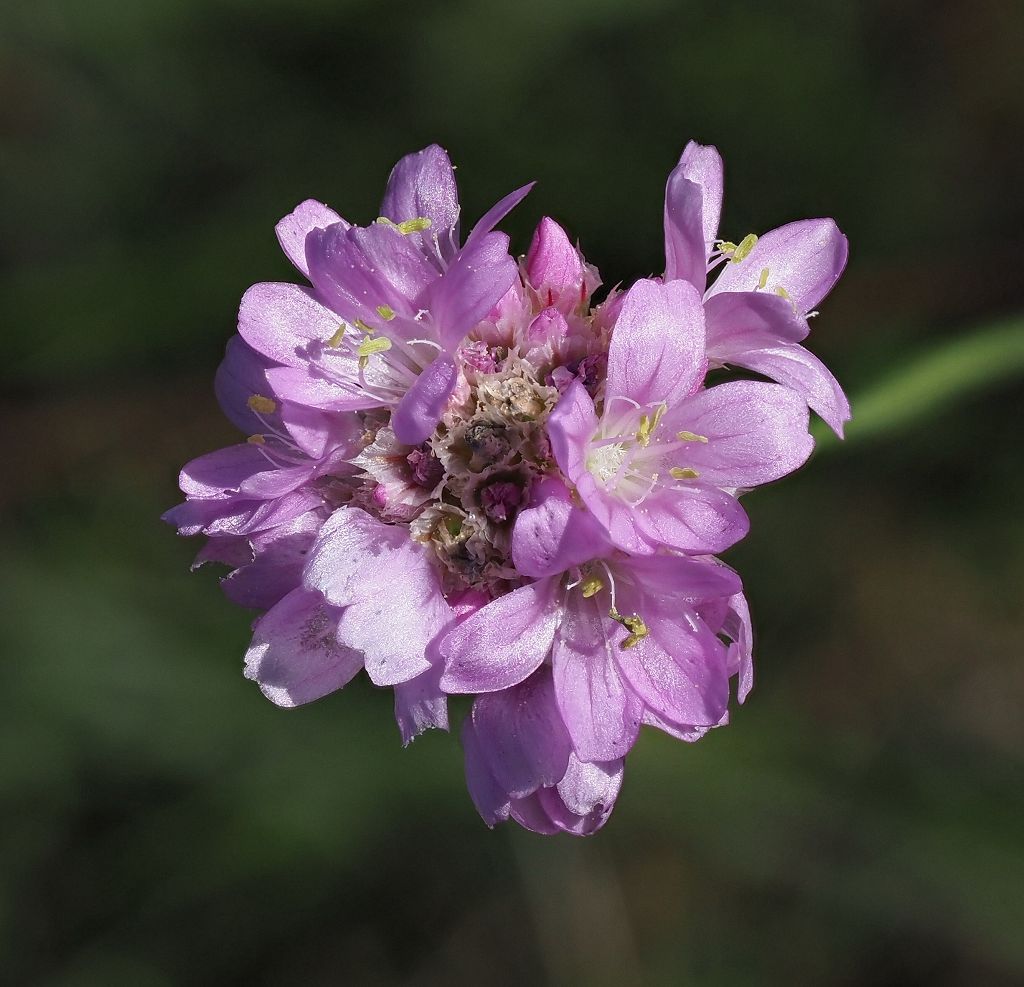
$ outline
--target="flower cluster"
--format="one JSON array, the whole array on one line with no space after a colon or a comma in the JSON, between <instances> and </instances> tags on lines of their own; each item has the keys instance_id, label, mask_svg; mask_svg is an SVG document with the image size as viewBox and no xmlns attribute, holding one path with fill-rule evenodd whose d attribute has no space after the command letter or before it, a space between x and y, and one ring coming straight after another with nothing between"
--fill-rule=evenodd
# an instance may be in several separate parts
<instances>
[{"instance_id":1,"label":"flower cluster","mask_svg":"<svg viewBox=\"0 0 1024 987\"><path fill-rule=\"evenodd\" d=\"M215 560L231 567L222 587L234 603L258 610L244 671L275 704L295 707L343 687L364 668L374 685L393 688L397 724L406 743L428 727L448 728L447 695L474 696L461 730L470 796L488 825L510 818L536 832L590 834L607 820L622 784L625 759L644 724L690 742L726 722L732 677L741 703L752 686L751 624L739 577L715 557L745 536L749 524L738 495L797 469L810 455L809 408L840 434L850 409L833 375L802 345L814 308L835 284L846 262L847 242L831 219L807 220L734 242L719 239L723 163L715 148L690 143L665 188L665 273L595 298L599 276L558 224L545 217L518 263L496 225L529 192L529 185L503 198L462 238L454 169L437 145L401 159L390 176L378 219L359 227L313 199L303 203L276 227L280 245L309 285L263 283L248 289L215 384L220 404L247 440L193 460L180 474L184 502L164 516L183 534L208 536L196 564Z\"/></svg>"}]
</instances>

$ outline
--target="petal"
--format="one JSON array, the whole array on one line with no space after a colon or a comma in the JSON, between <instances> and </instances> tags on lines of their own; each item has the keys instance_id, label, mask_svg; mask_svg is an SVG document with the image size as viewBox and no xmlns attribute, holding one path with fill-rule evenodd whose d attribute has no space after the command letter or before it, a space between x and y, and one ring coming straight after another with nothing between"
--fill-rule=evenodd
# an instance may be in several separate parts
<instances>
[{"instance_id":1,"label":"petal","mask_svg":"<svg viewBox=\"0 0 1024 987\"><path fill-rule=\"evenodd\" d=\"M286 595L302 583L302 568L324 519L321 511L312 511L284 523L269 531L255 534L251 540L251 558L220 582L225 595L237 605L267 611Z\"/></svg>"},{"instance_id":2,"label":"petal","mask_svg":"<svg viewBox=\"0 0 1024 987\"><path fill-rule=\"evenodd\" d=\"M561 226L551 218L544 216L535 230L525 261L525 273L530 284L545 305L563 308L568 311L580 304L585 294L585 270L582 257Z\"/></svg>"},{"instance_id":3,"label":"petal","mask_svg":"<svg viewBox=\"0 0 1024 987\"><path fill-rule=\"evenodd\" d=\"M677 739L690 743L696 742L704 737L713 728L710 726L697 726L677 724L657 715L650 710L646 710L643 719L644 725L652 726Z\"/></svg>"},{"instance_id":4,"label":"petal","mask_svg":"<svg viewBox=\"0 0 1024 987\"><path fill-rule=\"evenodd\" d=\"M630 648L616 647L615 656L620 672L639 697L658 715L674 723L707 726L717 724L726 710L729 692L724 647L688 606L680 606L668 610L632 588L621 587L619 607L622 613L639 612L650 633Z\"/></svg>"},{"instance_id":5,"label":"petal","mask_svg":"<svg viewBox=\"0 0 1024 987\"><path fill-rule=\"evenodd\" d=\"M707 259L717 235L723 194L723 167L721 158L716 148L690 142L684 151L679 163L670 175L666 187L664 218L666 251L666 280L684 279L703 293L706 280Z\"/></svg>"},{"instance_id":6,"label":"petal","mask_svg":"<svg viewBox=\"0 0 1024 987\"><path fill-rule=\"evenodd\" d=\"M583 476L587 475L586 458L589 442L597 430L598 422L593 401L582 382L575 380L570 384L549 415L546 425L553 453L560 468L573 483L578 483Z\"/></svg>"},{"instance_id":7,"label":"petal","mask_svg":"<svg viewBox=\"0 0 1024 987\"><path fill-rule=\"evenodd\" d=\"M344 230L338 226L310 232L306 245L311 279L321 297L350 323L360 320L380 330L387 326L387 335L399 335L404 323L416 327L415 317L425 297L426 290L438 277L438 272L413 241L391 226L375 224L365 228L354 227ZM377 310L382 306L390 308L394 314L394 321L384 321Z\"/></svg>"},{"instance_id":8,"label":"petal","mask_svg":"<svg viewBox=\"0 0 1024 987\"><path fill-rule=\"evenodd\" d=\"M848 254L848 242L832 219L809 219L788 224L764 234L741 263L727 262L708 291L711 296L726 291L752 291L759 288L773 293L782 287L800 312L805 313L814 308L830 291L844 270ZM761 285L764 270L768 272Z\"/></svg>"},{"instance_id":9,"label":"petal","mask_svg":"<svg viewBox=\"0 0 1024 987\"><path fill-rule=\"evenodd\" d=\"M489 828L509 818L510 800L508 795L498 784L485 760L471 716L467 716L463 722L461 737L465 755L465 773L468 791L478 812Z\"/></svg>"},{"instance_id":10,"label":"petal","mask_svg":"<svg viewBox=\"0 0 1024 987\"><path fill-rule=\"evenodd\" d=\"M281 408L282 423L290 436L305 454L319 461L330 451L344 448L349 459L359 452L359 440L365 430L357 416L344 414L329 414L317 409L310 408L284 401Z\"/></svg>"},{"instance_id":11,"label":"petal","mask_svg":"<svg viewBox=\"0 0 1024 987\"><path fill-rule=\"evenodd\" d=\"M761 291L741 292L722 292L707 299L705 305L708 357L720 363L731 362L730 354L753 348L800 341L807 336L809 330L806 318L790 302L778 295Z\"/></svg>"},{"instance_id":12,"label":"petal","mask_svg":"<svg viewBox=\"0 0 1024 987\"><path fill-rule=\"evenodd\" d=\"M844 424L851 419L850 405L839 383L825 365L803 346L792 344L740 352L729 358L729 362L757 372L795 391L829 426L839 437L843 438Z\"/></svg>"},{"instance_id":13,"label":"petal","mask_svg":"<svg viewBox=\"0 0 1024 987\"><path fill-rule=\"evenodd\" d=\"M613 656L614 647L608 637L610 630L619 628L599 606L596 599L576 596L568 606L555 638L553 653L553 673L558 706L577 756L583 761L605 761L624 756L636 740L643 712L643 704L620 678Z\"/></svg>"},{"instance_id":14,"label":"petal","mask_svg":"<svg viewBox=\"0 0 1024 987\"><path fill-rule=\"evenodd\" d=\"M447 353L442 353L420 374L398 404L392 416L391 424L397 439L404 444L415 446L423 442L433 434L458 379L458 371L453 359Z\"/></svg>"},{"instance_id":15,"label":"petal","mask_svg":"<svg viewBox=\"0 0 1024 987\"><path fill-rule=\"evenodd\" d=\"M431 222L430 233L442 243L454 243L457 239L457 228L460 210L457 185L453 168L445 150L435 144L403 157L394 167L389 177L381 208L381 215L398 224L415 218L429 218Z\"/></svg>"},{"instance_id":16,"label":"petal","mask_svg":"<svg viewBox=\"0 0 1024 987\"><path fill-rule=\"evenodd\" d=\"M673 430L682 429L706 437L708 442L691 442L677 454L680 465L697 470L702 483L725 488L750 487L777 479L795 470L805 462L813 449L813 440L808 431L808 412L803 400L792 391L779 385L750 381L736 381L718 385L695 394L666 415L665 424Z\"/></svg>"},{"instance_id":17,"label":"petal","mask_svg":"<svg viewBox=\"0 0 1024 987\"><path fill-rule=\"evenodd\" d=\"M464 246L468 247L473 243L491 232L496 225L521 201L527 196L534 186L536 182L530 182L503 197L484 214L474 227Z\"/></svg>"},{"instance_id":18,"label":"petal","mask_svg":"<svg viewBox=\"0 0 1024 987\"><path fill-rule=\"evenodd\" d=\"M471 716L483 756L499 786L512 798L523 798L539 788L556 784L565 774L570 753L570 743L557 707L550 670L544 668L512 688L479 696L474 702Z\"/></svg>"},{"instance_id":19,"label":"petal","mask_svg":"<svg viewBox=\"0 0 1024 987\"><path fill-rule=\"evenodd\" d=\"M304 367L272 367L266 371L266 378L274 395L283 401L322 411L343 412L386 406L386 401L361 387L354 374L351 381L328 376L315 365Z\"/></svg>"},{"instance_id":20,"label":"petal","mask_svg":"<svg viewBox=\"0 0 1024 987\"><path fill-rule=\"evenodd\" d=\"M293 265L304 275L308 277L309 273L306 262L305 243L308 233L314 229L324 229L337 223L348 229L349 224L338 214L328 206L314 199L307 199L277 224L275 230L280 246Z\"/></svg>"},{"instance_id":21,"label":"petal","mask_svg":"<svg viewBox=\"0 0 1024 987\"><path fill-rule=\"evenodd\" d=\"M739 576L730 568L719 561L704 558L700 559L670 554L659 554L630 559L627 564L632 578L642 583L651 595L669 595L674 599L683 599L694 604L715 599L731 597L740 592L742 586Z\"/></svg>"},{"instance_id":22,"label":"petal","mask_svg":"<svg viewBox=\"0 0 1024 987\"><path fill-rule=\"evenodd\" d=\"M578 816L588 816L598 810L610 811L621 789L624 771L624 763L620 758L602 763L586 763L571 754L566 772L556 790L566 809Z\"/></svg>"},{"instance_id":23,"label":"petal","mask_svg":"<svg viewBox=\"0 0 1024 987\"><path fill-rule=\"evenodd\" d=\"M636 537L652 546L660 545L691 554L718 554L740 541L749 532L749 519L736 498L714 487L704 484L679 484L676 488L658 492L647 499L640 508L632 512L631 519ZM626 548L621 534L616 542Z\"/></svg>"},{"instance_id":24,"label":"petal","mask_svg":"<svg viewBox=\"0 0 1024 987\"><path fill-rule=\"evenodd\" d=\"M737 694L739 702L743 703L753 687L754 677L752 652L753 646L753 629L748 604L743 593L738 593L729 600L730 607L723 630L733 640L729 646L727 658L729 673L739 675Z\"/></svg>"},{"instance_id":25,"label":"petal","mask_svg":"<svg viewBox=\"0 0 1024 987\"><path fill-rule=\"evenodd\" d=\"M574 566L600 556L608 548L605 533L593 515L575 506L565 485L555 477L547 477L536 486L531 496L531 506L519 512L512 534L512 557L517 571L524 575L537 577L559 574Z\"/></svg>"},{"instance_id":26,"label":"petal","mask_svg":"<svg viewBox=\"0 0 1024 987\"><path fill-rule=\"evenodd\" d=\"M342 507L335 511L324 524L307 562L304 578L307 588L319 590L334 606L345 606L371 596L389 594L405 569L420 570L431 565L424 546L412 541L406 528L381 522L356 507Z\"/></svg>"},{"instance_id":27,"label":"petal","mask_svg":"<svg viewBox=\"0 0 1024 987\"><path fill-rule=\"evenodd\" d=\"M516 264L508 252L509 239L504 233L492 232L472 240L461 250L441 277L432 286L427 304L440 341L446 350L452 351L479 322L487 316L509 290L517 276Z\"/></svg>"},{"instance_id":28,"label":"petal","mask_svg":"<svg viewBox=\"0 0 1024 987\"><path fill-rule=\"evenodd\" d=\"M238 320L238 332L253 349L276 362L293 367L304 367L310 359L307 348L310 343L324 343L336 333L341 322L337 315L317 301L309 289L286 283L262 283L251 286L242 298Z\"/></svg>"},{"instance_id":29,"label":"petal","mask_svg":"<svg viewBox=\"0 0 1024 987\"><path fill-rule=\"evenodd\" d=\"M544 579L523 586L494 600L452 630L441 641L439 647L447 662L440 686L447 693L493 692L515 685L528 677L549 656L560 613L556 596L557 580Z\"/></svg>"},{"instance_id":30,"label":"petal","mask_svg":"<svg viewBox=\"0 0 1024 987\"><path fill-rule=\"evenodd\" d=\"M179 487L186 496L194 498L222 498L231 493L237 493L243 482L253 475L268 470L268 461L258 447L248 442L213 451L190 461L181 471L179 477Z\"/></svg>"},{"instance_id":31,"label":"petal","mask_svg":"<svg viewBox=\"0 0 1024 987\"><path fill-rule=\"evenodd\" d=\"M237 335L232 335L226 344L225 356L216 372L214 388L217 399L227 418L246 435L261 433L279 426L279 417L276 412L258 417L247 404L252 395L269 396L272 392L266 373L271 362L255 351Z\"/></svg>"},{"instance_id":32,"label":"petal","mask_svg":"<svg viewBox=\"0 0 1024 987\"><path fill-rule=\"evenodd\" d=\"M317 699L346 685L362 667L362 655L338 644L333 633L338 612L327 605L319 594L297 589L285 597L256 623L252 642L245 656L245 677L257 681L264 695L280 706L292 707Z\"/></svg>"},{"instance_id":33,"label":"petal","mask_svg":"<svg viewBox=\"0 0 1024 987\"><path fill-rule=\"evenodd\" d=\"M615 414L625 409L625 404L616 404L616 398L624 397L642 405L673 404L693 391L703 379L706 369L703 309L700 295L688 282L678 281L663 284L650 280L639 280L627 293L613 330L609 353L605 405L607 414Z\"/></svg>"}]
</instances>

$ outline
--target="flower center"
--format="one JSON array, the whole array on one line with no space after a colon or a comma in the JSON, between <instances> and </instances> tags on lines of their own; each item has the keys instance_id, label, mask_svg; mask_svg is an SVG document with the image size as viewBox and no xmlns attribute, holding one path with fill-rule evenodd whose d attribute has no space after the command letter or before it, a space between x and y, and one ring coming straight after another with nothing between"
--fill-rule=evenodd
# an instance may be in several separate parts
<instances>
[{"instance_id":1,"label":"flower center","mask_svg":"<svg viewBox=\"0 0 1024 987\"><path fill-rule=\"evenodd\" d=\"M628 451L622 442L615 443L598 447L592 450L587 460L587 470L606 486L612 486L615 478L626 459L628 455Z\"/></svg>"}]
</instances>

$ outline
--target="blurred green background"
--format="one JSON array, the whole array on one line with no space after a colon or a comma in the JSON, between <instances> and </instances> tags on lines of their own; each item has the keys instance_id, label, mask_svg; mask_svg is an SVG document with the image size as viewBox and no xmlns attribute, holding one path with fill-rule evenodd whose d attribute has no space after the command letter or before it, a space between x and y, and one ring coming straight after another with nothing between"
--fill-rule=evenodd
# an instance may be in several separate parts
<instances>
[{"instance_id":1,"label":"blurred green background","mask_svg":"<svg viewBox=\"0 0 1024 987\"><path fill-rule=\"evenodd\" d=\"M1024 697L1020 413L1024 403L1024 139L1024 6L1014 0L760 3L585 0L433 3L326 0L7 0L0 14L0 276L4 445L0 586L5 702L0 724L0 981L13 984L917 984L1024 983ZM532 177L541 183L506 225L519 252L543 212L565 223L610 284L659 270L663 181L689 137L719 145L728 167L724 234L734 239L804 216L834 215L852 242L850 270L813 324L812 345L848 387L856 414L846 444L826 441L803 473L748 498L753 534L728 557L744 576L758 629L758 687L730 725L693 747L645 734L631 758L620 806L602 835L584 842L483 827L465 794L458 743L435 732L402 752L387 694L362 681L300 712L274 709L239 672L250 617L220 597L216 572L187 572L198 543L181 541L157 516L177 500L176 471L187 458L235 439L212 399L212 375L249 283L293 277L273 238L273 223L307 195L328 201L352 221L369 222L394 160L436 139L457 161L467 218Z\"/></svg>"}]
</instances>

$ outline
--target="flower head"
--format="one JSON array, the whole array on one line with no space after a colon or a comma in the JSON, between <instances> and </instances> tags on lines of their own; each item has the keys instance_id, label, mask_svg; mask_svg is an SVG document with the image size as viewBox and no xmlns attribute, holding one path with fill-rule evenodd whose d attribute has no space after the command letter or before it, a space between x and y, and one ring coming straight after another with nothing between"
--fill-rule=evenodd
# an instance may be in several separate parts
<instances>
[{"instance_id":1,"label":"flower head","mask_svg":"<svg viewBox=\"0 0 1024 987\"><path fill-rule=\"evenodd\" d=\"M179 479L186 501L165 515L183 533L209 537L195 562L227 565L223 588L234 602L258 611L244 672L278 706L298 706L338 690L360 673L394 693L395 719L406 744L428 727L449 728L448 694L473 697L461 730L470 798L490 826L509 818L536 832L588 835L606 823L621 789L626 758L645 724L689 743L727 722L731 679L741 703L752 688L752 626L739 575L715 557L748 533L740 496L799 467L809 456L808 406L839 430L849 410L832 376L800 345L811 309L834 283L845 261L845 241L830 221L810 221L733 244L717 240L722 168L716 150L690 144L669 180L666 196L666 273L593 300L601 279L562 227L545 216L518 263L495 225L527 194L528 185L498 201L463 240L454 171L444 151L432 145L395 165L376 221L353 226L326 205L308 199L277 225L278 242L310 285L258 284L247 292L215 386L222 406L245 440L189 462ZM708 371L736 365L773 379L708 381Z\"/></svg>"}]
</instances>

